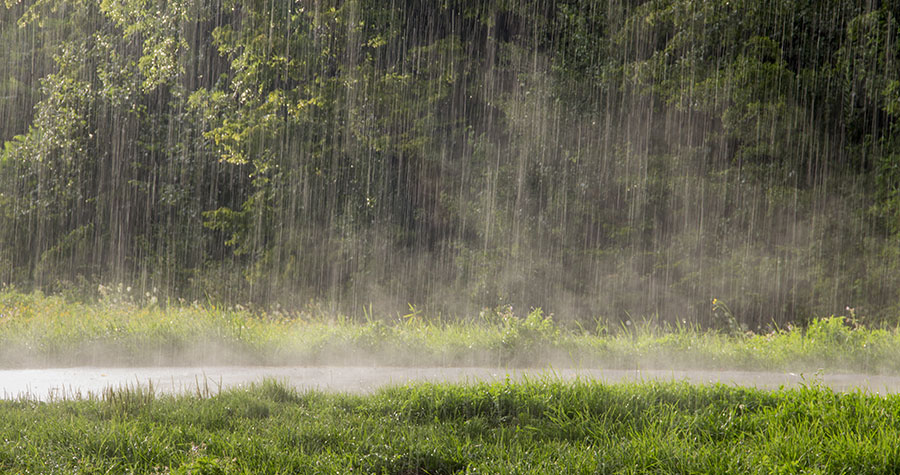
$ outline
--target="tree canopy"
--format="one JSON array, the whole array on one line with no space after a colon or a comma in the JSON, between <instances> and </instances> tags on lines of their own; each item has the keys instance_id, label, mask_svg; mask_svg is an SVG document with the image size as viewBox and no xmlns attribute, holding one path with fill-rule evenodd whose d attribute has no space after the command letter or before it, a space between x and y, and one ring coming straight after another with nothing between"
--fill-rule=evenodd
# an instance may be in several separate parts
<instances>
[{"instance_id":1,"label":"tree canopy","mask_svg":"<svg viewBox=\"0 0 900 475\"><path fill-rule=\"evenodd\" d=\"M455 316L502 304L541 307L565 320L651 318L713 326L727 324L709 303L716 297L748 330L842 312L849 307L874 322L897 323L900 310L900 7L897 1L739 0L693 1L495 0L491 1L357 0L6 0L0 11L0 142L0 283L53 290L115 282L160 289L170 298L206 298L281 305L329 304L351 312L372 304L387 312L414 304Z\"/></svg>"}]
</instances>

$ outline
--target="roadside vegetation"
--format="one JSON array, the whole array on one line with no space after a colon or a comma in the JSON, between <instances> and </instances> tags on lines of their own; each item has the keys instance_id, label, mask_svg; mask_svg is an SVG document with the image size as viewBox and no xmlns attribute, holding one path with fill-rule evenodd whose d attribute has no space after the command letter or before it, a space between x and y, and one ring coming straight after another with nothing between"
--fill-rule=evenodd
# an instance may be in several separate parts
<instances>
[{"instance_id":1,"label":"roadside vegetation","mask_svg":"<svg viewBox=\"0 0 900 475\"><path fill-rule=\"evenodd\" d=\"M469 318L430 316L411 306L407 314L375 315L368 309L359 317L342 316L314 306L295 312L276 309L265 311L233 306L180 302L161 305L152 294L135 297L129 289L104 289L100 301L80 302L63 297L7 290L0 292L0 367L94 365L250 364L339 365L367 364L390 365L525 367L539 365L621 368L674 368L791 371L841 371L871 373L900 373L900 331L896 328L867 328L851 315L813 319L804 327L771 328L754 333L737 326L711 329L655 323L653 319L638 319L614 325L599 317L591 327L562 325L538 308L523 313L509 307L491 308Z\"/></svg>"},{"instance_id":2,"label":"roadside vegetation","mask_svg":"<svg viewBox=\"0 0 900 475\"><path fill-rule=\"evenodd\" d=\"M472 385L424 384L388 388L367 396L296 391L271 381L248 388L229 390L214 396L202 393L177 396L158 395L147 389L110 389L100 396L44 403L30 400L0 401L0 471L22 473L390 473L719 473L898 473L900 467L900 395L883 397L861 393L838 393L814 385L772 392L724 386L696 386L672 383L610 386L588 381L561 382L550 378L527 381Z\"/></svg>"}]
</instances>

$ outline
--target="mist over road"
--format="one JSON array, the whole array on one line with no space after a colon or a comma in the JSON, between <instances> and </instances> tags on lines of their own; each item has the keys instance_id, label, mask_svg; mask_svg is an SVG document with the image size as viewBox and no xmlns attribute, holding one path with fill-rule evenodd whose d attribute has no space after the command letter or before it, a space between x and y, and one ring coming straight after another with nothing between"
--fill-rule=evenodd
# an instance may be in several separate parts
<instances>
[{"instance_id":1,"label":"mist over road","mask_svg":"<svg viewBox=\"0 0 900 475\"><path fill-rule=\"evenodd\" d=\"M694 384L725 384L765 389L796 388L805 385L822 385L837 391L863 391L880 394L900 393L900 376L853 374L809 374L768 372L594 369L560 369L544 368L522 369L455 367L288 367L214 366L208 367L84 367L0 370L0 394L5 400L22 397L45 400L100 394L106 388L152 386L157 394L187 393L214 394L224 389L239 387L271 379L283 382L300 390L314 390L367 393L386 386L420 382L441 382L464 383L491 382L529 378L590 379L612 384L620 383L684 381Z\"/></svg>"}]
</instances>

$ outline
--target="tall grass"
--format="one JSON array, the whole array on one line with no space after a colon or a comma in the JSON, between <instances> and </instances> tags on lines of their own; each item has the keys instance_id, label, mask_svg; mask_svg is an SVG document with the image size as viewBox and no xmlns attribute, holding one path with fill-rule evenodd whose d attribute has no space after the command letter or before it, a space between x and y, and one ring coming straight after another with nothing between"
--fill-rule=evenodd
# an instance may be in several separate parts
<instances>
[{"instance_id":1,"label":"tall grass","mask_svg":"<svg viewBox=\"0 0 900 475\"><path fill-rule=\"evenodd\" d=\"M538 309L520 315L508 307L485 311L470 319L431 318L411 307L410 314L377 317L368 312L360 320L311 308L300 312L252 311L244 308L180 302L161 305L151 299L128 298L127 289L107 293L102 300L85 303L39 293L24 294L8 289L0 293L0 367L91 364L146 365L238 363L243 364L353 364L516 367L542 365L623 368L673 368L814 371L819 369L875 373L900 373L900 332L896 329L869 329L841 316L813 319L806 328L781 328L763 334L704 330L686 325L662 328L645 322L610 329L605 326L566 328Z\"/></svg>"}]
</instances>

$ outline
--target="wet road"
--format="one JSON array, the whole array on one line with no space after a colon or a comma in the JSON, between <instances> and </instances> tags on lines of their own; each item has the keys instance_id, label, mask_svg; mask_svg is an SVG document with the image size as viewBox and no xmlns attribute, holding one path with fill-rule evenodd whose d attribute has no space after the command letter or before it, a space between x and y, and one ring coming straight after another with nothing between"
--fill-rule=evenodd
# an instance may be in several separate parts
<instances>
[{"instance_id":1,"label":"wet road","mask_svg":"<svg viewBox=\"0 0 900 475\"><path fill-rule=\"evenodd\" d=\"M466 383L498 381L545 377L565 379L583 378L610 383L657 381L685 381L697 384L718 383L767 389L791 388L818 383L839 391L861 390L881 394L900 392L900 376L837 374L806 374L763 372L721 371L629 370L592 369L531 369L453 368L363 367L284 367L216 366L211 367L170 367L122 368L84 367L0 370L0 396L6 399L26 397L44 400L99 394L106 388L152 386L157 393L191 393L214 394L222 389L238 387L271 379L282 381L296 388L365 393L389 385L428 381Z\"/></svg>"}]
</instances>

